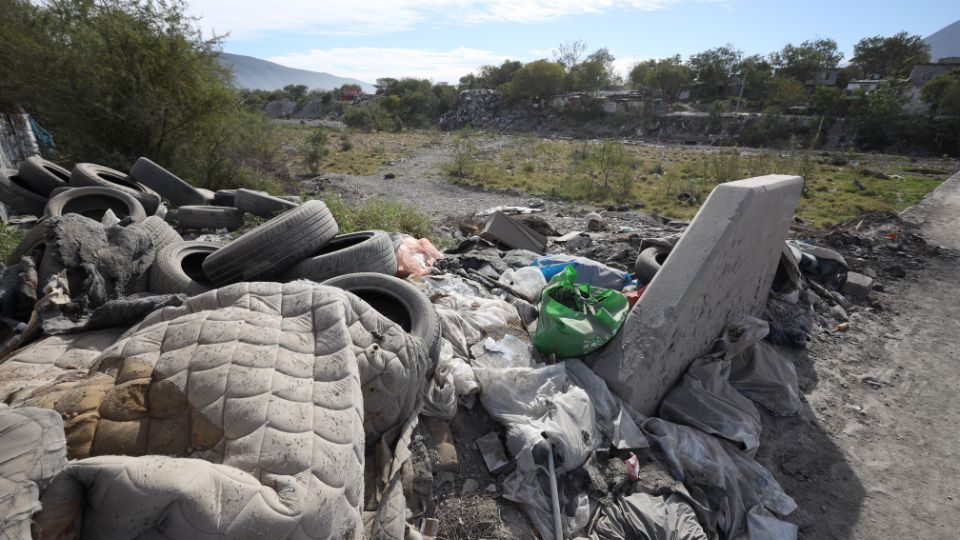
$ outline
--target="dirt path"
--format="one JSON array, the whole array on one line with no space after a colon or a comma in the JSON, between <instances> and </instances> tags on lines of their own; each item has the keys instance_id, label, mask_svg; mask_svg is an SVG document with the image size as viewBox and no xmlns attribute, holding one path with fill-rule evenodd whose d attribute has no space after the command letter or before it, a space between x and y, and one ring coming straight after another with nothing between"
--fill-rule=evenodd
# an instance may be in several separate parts
<instances>
[{"instance_id":1,"label":"dirt path","mask_svg":"<svg viewBox=\"0 0 960 540\"><path fill-rule=\"evenodd\" d=\"M800 525L800 538L960 538L960 436L956 421L960 416L960 261L953 257L931 258L925 268L901 281L885 284L884 309L878 321L867 316L860 325L855 317L848 332L821 335L809 348L809 354L799 359L801 382L809 406L798 419L768 419L760 459L798 500L800 508L792 520ZM960 250L960 173L940 187L906 215L923 223L922 232L929 242Z\"/></svg>"},{"instance_id":2,"label":"dirt path","mask_svg":"<svg viewBox=\"0 0 960 540\"><path fill-rule=\"evenodd\" d=\"M452 137L446 133L443 143L423 149L415 155L392 165L383 167L377 175L364 176L340 174L328 174L336 189L347 195L360 194L367 196L378 196L412 205L434 218L455 215L465 215L499 205L514 206L526 205L535 198L529 195L480 190L452 184L441 172L441 166L453 159ZM481 141L479 145L481 150L487 150L496 145L506 144L510 137L499 137ZM387 179L383 177L388 173L393 173L395 178Z\"/></svg>"}]
</instances>

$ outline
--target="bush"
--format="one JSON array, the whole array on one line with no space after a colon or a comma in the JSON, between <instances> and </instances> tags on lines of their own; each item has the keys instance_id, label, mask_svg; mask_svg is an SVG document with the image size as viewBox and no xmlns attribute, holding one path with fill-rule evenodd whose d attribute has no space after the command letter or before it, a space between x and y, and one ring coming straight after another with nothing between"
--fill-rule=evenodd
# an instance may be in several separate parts
<instances>
[{"instance_id":1,"label":"bush","mask_svg":"<svg viewBox=\"0 0 960 540\"><path fill-rule=\"evenodd\" d=\"M397 121L379 102L371 101L355 107L350 108L343 116L343 120L346 125L366 132L379 131L399 131L401 125Z\"/></svg>"},{"instance_id":2,"label":"bush","mask_svg":"<svg viewBox=\"0 0 960 540\"><path fill-rule=\"evenodd\" d=\"M18 229L10 228L0 222L0 261L5 261L13 251L20 243L24 237L24 233Z\"/></svg>"},{"instance_id":3,"label":"bush","mask_svg":"<svg viewBox=\"0 0 960 540\"><path fill-rule=\"evenodd\" d=\"M401 203L378 198L368 199L357 204L352 205L345 202L342 196L337 195L324 200L337 222L341 234L357 231L371 229L406 233L416 237L424 237L429 236L431 229L431 222L429 218L414 208Z\"/></svg>"},{"instance_id":4,"label":"bush","mask_svg":"<svg viewBox=\"0 0 960 540\"><path fill-rule=\"evenodd\" d=\"M245 109L244 101L230 85L230 71L218 64L220 38L206 39L185 12L183 3L154 0L55 0L39 5L23 0L0 0L0 97L0 108L14 110L21 105L54 135L63 161L93 161L125 170L142 154L200 185L212 188L235 185L234 178L254 178L276 164L257 162L253 156L273 157L271 132Z\"/></svg>"}]
</instances>

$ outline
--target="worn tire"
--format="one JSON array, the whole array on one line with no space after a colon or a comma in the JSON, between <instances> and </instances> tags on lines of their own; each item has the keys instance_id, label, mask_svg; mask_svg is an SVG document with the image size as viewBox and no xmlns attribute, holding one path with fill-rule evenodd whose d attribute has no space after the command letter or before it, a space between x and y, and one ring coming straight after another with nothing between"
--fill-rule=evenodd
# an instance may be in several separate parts
<instances>
[{"instance_id":1,"label":"worn tire","mask_svg":"<svg viewBox=\"0 0 960 540\"><path fill-rule=\"evenodd\" d=\"M638 278L645 284L649 283L659 270L669 254L670 250L662 246L652 246L643 250L639 253L634 266L634 272Z\"/></svg>"},{"instance_id":2,"label":"worn tire","mask_svg":"<svg viewBox=\"0 0 960 540\"><path fill-rule=\"evenodd\" d=\"M382 315L401 326L408 333L422 339L432 360L438 360L441 345L439 316L428 298L416 287L404 280L380 273L355 273L338 276L324 282L324 285L337 287L353 294L363 300Z\"/></svg>"},{"instance_id":3,"label":"worn tire","mask_svg":"<svg viewBox=\"0 0 960 540\"><path fill-rule=\"evenodd\" d=\"M338 225L324 203L320 201L309 201L249 231L222 248L203 262L203 270L214 283L221 285L242 281L270 280L281 275L294 265L321 248L338 233Z\"/></svg>"},{"instance_id":4,"label":"worn tire","mask_svg":"<svg viewBox=\"0 0 960 540\"><path fill-rule=\"evenodd\" d=\"M181 227L189 229L222 229L233 230L239 228L243 223L244 212L236 208L215 206L196 206L190 205L178 207L176 214L176 221Z\"/></svg>"},{"instance_id":5,"label":"worn tire","mask_svg":"<svg viewBox=\"0 0 960 540\"><path fill-rule=\"evenodd\" d=\"M337 236L316 253L292 267L283 277L284 282L299 279L306 279L319 282L344 274L363 272L381 273L393 276L397 271L397 261L391 238L385 231L362 231Z\"/></svg>"},{"instance_id":6,"label":"worn tire","mask_svg":"<svg viewBox=\"0 0 960 540\"><path fill-rule=\"evenodd\" d=\"M30 214L40 217L43 213L44 207L47 203L48 197L35 192L28 187L28 183L13 169L1 169L0 174L0 201L21 214Z\"/></svg>"},{"instance_id":7,"label":"worn tire","mask_svg":"<svg viewBox=\"0 0 960 540\"><path fill-rule=\"evenodd\" d=\"M272 196L268 194L242 188L236 190L234 205L237 208L249 213L262 217L268 218L292 209L297 208L299 204Z\"/></svg>"},{"instance_id":8,"label":"worn tire","mask_svg":"<svg viewBox=\"0 0 960 540\"><path fill-rule=\"evenodd\" d=\"M162 294L184 293L191 296L205 292L211 289L213 285L202 270L204 260L218 250L221 246L212 242L186 241L178 244L170 244L158 253L150 272L149 287L151 292Z\"/></svg>"},{"instance_id":9,"label":"worn tire","mask_svg":"<svg viewBox=\"0 0 960 540\"><path fill-rule=\"evenodd\" d=\"M101 187L114 189L120 191L137 199L147 214L154 214L160 202L160 196L147 186L122 172L108 167L90 163L77 163L71 172L70 185L74 187Z\"/></svg>"},{"instance_id":10,"label":"worn tire","mask_svg":"<svg viewBox=\"0 0 960 540\"><path fill-rule=\"evenodd\" d=\"M32 156L23 161L19 168L19 175L27 184L32 191L48 197L52 196L53 190L67 186L70 178L70 171L52 162L37 156Z\"/></svg>"},{"instance_id":11,"label":"worn tire","mask_svg":"<svg viewBox=\"0 0 960 540\"><path fill-rule=\"evenodd\" d=\"M207 200L204 194L188 183L146 157L139 157L131 168L129 176L135 181L149 188L176 206L187 205L199 205L206 204Z\"/></svg>"},{"instance_id":12,"label":"worn tire","mask_svg":"<svg viewBox=\"0 0 960 540\"><path fill-rule=\"evenodd\" d=\"M100 222L106 210L110 209L120 219L129 217L136 222L144 221L147 215L143 207L137 199L125 192L109 187L82 187L69 189L59 192L50 199L43 213L44 217L52 217L75 213L79 214Z\"/></svg>"},{"instance_id":13,"label":"worn tire","mask_svg":"<svg viewBox=\"0 0 960 540\"><path fill-rule=\"evenodd\" d=\"M236 189L224 189L220 190L217 190L214 194L211 204L218 206L235 207L235 201Z\"/></svg>"},{"instance_id":14,"label":"worn tire","mask_svg":"<svg viewBox=\"0 0 960 540\"><path fill-rule=\"evenodd\" d=\"M146 229L151 236L157 254L169 245L182 243L183 239L180 234L161 218L157 216L149 216L140 223L139 225Z\"/></svg>"}]
</instances>

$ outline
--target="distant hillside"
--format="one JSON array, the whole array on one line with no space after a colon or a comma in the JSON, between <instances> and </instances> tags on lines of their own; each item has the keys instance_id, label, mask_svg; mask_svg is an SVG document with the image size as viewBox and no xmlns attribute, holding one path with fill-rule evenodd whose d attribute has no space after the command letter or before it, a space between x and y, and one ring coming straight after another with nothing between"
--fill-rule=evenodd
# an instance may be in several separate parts
<instances>
[{"instance_id":1,"label":"distant hillside","mask_svg":"<svg viewBox=\"0 0 960 540\"><path fill-rule=\"evenodd\" d=\"M942 58L951 57L960 57L960 19L925 38L924 42L930 46L931 61L935 62Z\"/></svg>"},{"instance_id":2,"label":"distant hillside","mask_svg":"<svg viewBox=\"0 0 960 540\"><path fill-rule=\"evenodd\" d=\"M338 88L345 84L359 84L366 93L375 90L371 84L354 79L340 77L327 73L290 68L271 62L253 57L227 53L221 53L221 63L233 69L236 87L250 89L275 90L291 84L298 85L305 85L310 89L328 90Z\"/></svg>"}]
</instances>

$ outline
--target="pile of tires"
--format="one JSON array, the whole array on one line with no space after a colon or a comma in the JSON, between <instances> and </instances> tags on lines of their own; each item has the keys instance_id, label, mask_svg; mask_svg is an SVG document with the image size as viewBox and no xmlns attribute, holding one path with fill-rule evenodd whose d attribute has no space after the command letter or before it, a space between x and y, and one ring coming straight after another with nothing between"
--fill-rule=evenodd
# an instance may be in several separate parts
<instances>
[{"instance_id":1,"label":"pile of tires","mask_svg":"<svg viewBox=\"0 0 960 540\"><path fill-rule=\"evenodd\" d=\"M78 163L70 170L38 157L26 159L18 170L4 170L0 176L0 201L20 214L33 214L42 220L75 213L111 225L144 227L152 238L156 256L147 278L150 291L158 294L179 293L191 296L236 282L309 280L343 288L363 300L410 333L423 339L433 359L439 353L439 320L428 299L417 288L395 277L397 262L394 244L388 233L374 230L339 234L339 226L324 202L313 200L303 203L295 196L276 197L263 192L246 189L229 189L213 192L195 187L146 157L138 158L128 173L93 163ZM242 228L247 214L267 220L225 244L201 241L184 241L181 232L230 231ZM45 249L42 236L36 227L13 254L18 257ZM175 207L167 215L165 206ZM117 219L104 220L109 213Z\"/></svg>"}]
</instances>

